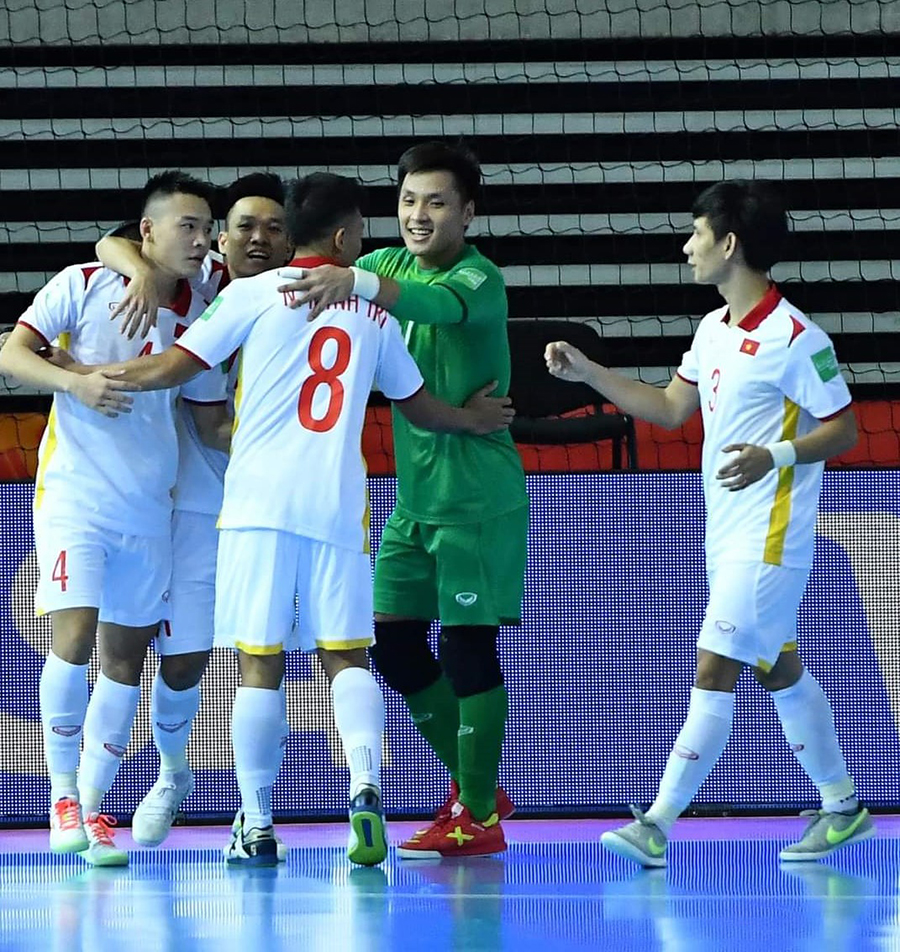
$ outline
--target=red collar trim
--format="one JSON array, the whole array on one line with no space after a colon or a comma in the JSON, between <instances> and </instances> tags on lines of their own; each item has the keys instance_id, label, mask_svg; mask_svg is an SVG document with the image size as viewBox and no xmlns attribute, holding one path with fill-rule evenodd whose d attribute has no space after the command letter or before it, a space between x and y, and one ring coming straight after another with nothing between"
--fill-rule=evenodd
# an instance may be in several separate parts
<instances>
[{"instance_id":1,"label":"red collar trim","mask_svg":"<svg viewBox=\"0 0 900 952\"><path fill-rule=\"evenodd\" d=\"M744 331L755 331L760 325L775 309L782 299L782 295L775 284L771 284L762 298L738 324L737 327ZM727 309L722 319L723 323L730 323L730 313Z\"/></svg>"},{"instance_id":2,"label":"red collar trim","mask_svg":"<svg viewBox=\"0 0 900 952\"><path fill-rule=\"evenodd\" d=\"M339 265L335 260L327 257L319 256L311 256L307 257L296 257L287 265L288 267L311 268L323 265Z\"/></svg>"},{"instance_id":3,"label":"red collar trim","mask_svg":"<svg viewBox=\"0 0 900 952\"><path fill-rule=\"evenodd\" d=\"M190 308L192 297L192 292L188 281L181 278L176 286L176 297L169 307L175 314L181 317L186 317Z\"/></svg>"}]
</instances>

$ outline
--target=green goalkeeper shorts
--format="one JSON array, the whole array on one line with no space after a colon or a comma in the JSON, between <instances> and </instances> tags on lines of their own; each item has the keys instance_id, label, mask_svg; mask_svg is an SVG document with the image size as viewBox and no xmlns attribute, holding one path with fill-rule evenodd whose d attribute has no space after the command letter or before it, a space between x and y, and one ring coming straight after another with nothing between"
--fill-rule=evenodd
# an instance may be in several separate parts
<instances>
[{"instance_id":1,"label":"green goalkeeper shorts","mask_svg":"<svg viewBox=\"0 0 900 952\"><path fill-rule=\"evenodd\" d=\"M514 624L520 622L527 548L528 505L484 522L460 525L435 525L409 520L392 513L385 527L376 559L374 591L375 612L409 618L438 619L446 626Z\"/></svg>"}]
</instances>

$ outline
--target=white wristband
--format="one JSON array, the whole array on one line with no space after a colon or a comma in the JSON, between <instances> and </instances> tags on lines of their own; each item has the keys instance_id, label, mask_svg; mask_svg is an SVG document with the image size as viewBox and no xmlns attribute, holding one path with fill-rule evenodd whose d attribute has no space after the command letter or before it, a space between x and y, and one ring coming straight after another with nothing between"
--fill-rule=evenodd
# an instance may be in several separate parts
<instances>
[{"instance_id":1,"label":"white wristband","mask_svg":"<svg viewBox=\"0 0 900 952\"><path fill-rule=\"evenodd\" d=\"M778 469L793 466L796 462L796 450L793 442L788 440L770 444L765 446L772 456L774 468Z\"/></svg>"},{"instance_id":2,"label":"white wristband","mask_svg":"<svg viewBox=\"0 0 900 952\"><path fill-rule=\"evenodd\" d=\"M359 296L369 301L373 301L377 296L380 290L380 281L377 274L355 267L351 267L354 277L353 285L351 293Z\"/></svg>"}]
</instances>

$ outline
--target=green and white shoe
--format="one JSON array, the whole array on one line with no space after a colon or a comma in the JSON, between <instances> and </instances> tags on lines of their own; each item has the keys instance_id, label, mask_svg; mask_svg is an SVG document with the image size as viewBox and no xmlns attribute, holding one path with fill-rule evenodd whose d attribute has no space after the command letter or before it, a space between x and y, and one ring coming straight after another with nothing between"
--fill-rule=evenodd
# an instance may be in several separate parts
<instances>
[{"instance_id":1,"label":"green and white shoe","mask_svg":"<svg viewBox=\"0 0 900 952\"><path fill-rule=\"evenodd\" d=\"M800 815L812 818L800 840L781 850L779 857L782 862L798 862L815 861L826 857L839 848L868 839L875 835L875 826L867 809L862 807L854 814L848 814L818 810L803 811Z\"/></svg>"},{"instance_id":2,"label":"green and white shoe","mask_svg":"<svg viewBox=\"0 0 900 952\"><path fill-rule=\"evenodd\" d=\"M236 814L231 827L231 840L222 850L222 854L226 859L232 854L235 844L240 838L242 834L243 822L243 812L240 808ZM274 836L277 848L277 858L279 863L285 863L290 849L275 832Z\"/></svg>"},{"instance_id":3,"label":"green and white shoe","mask_svg":"<svg viewBox=\"0 0 900 952\"><path fill-rule=\"evenodd\" d=\"M666 866L667 837L659 827L649 821L641 810L632 805L630 808L635 820L619 829L605 832L601 837L601 844L615 854L647 868L658 868Z\"/></svg>"},{"instance_id":4,"label":"green and white shoe","mask_svg":"<svg viewBox=\"0 0 900 952\"><path fill-rule=\"evenodd\" d=\"M364 786L351 802L349 814L350 832L347 852L348 858L352 863L363 866L373 866L379 864L386 858L388 849L385 820L381 804L380 792L374 786Z\"/></svg>"}]
</instances>

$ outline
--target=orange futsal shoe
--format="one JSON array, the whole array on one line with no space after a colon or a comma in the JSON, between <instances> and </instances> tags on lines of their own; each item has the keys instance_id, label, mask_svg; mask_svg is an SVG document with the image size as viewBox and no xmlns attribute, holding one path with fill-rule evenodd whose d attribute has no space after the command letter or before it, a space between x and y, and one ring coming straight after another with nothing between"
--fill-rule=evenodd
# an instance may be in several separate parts
<instances>
[{"instance_id":1,"label":"orange futsal shoe","mask_svg":"<svg viewBox=\"0 0 900 952\"><path fill-rule=\"evenodd\" d=\"M460 789L456 781L451 779L450 786L450 791L447 798L437 811L432 822L434 824L442 822L450 817L453 806L459 799ZM500 821L506 820L515 813L516 808L508 795L503 788L498 786L496 793L496 811ZM425 833L427 828L416 831L415 835L419 836Z\"/></svg>"},{"instance_id":2,"label":"orange futsal shoe","mask_svg":"<svg viewBox=\"0 0 900 952\"><path fill-rule=\"evenodd\" d=\"M416 833L397 848L397 855L404 859L439 859L445 857L486 856L506 851L507 846L499 818L496 812L484 821L476 822L468 809L457 801L453 805L448 816L436 822L425 831Z\"/></svg>"}]
</instances>

